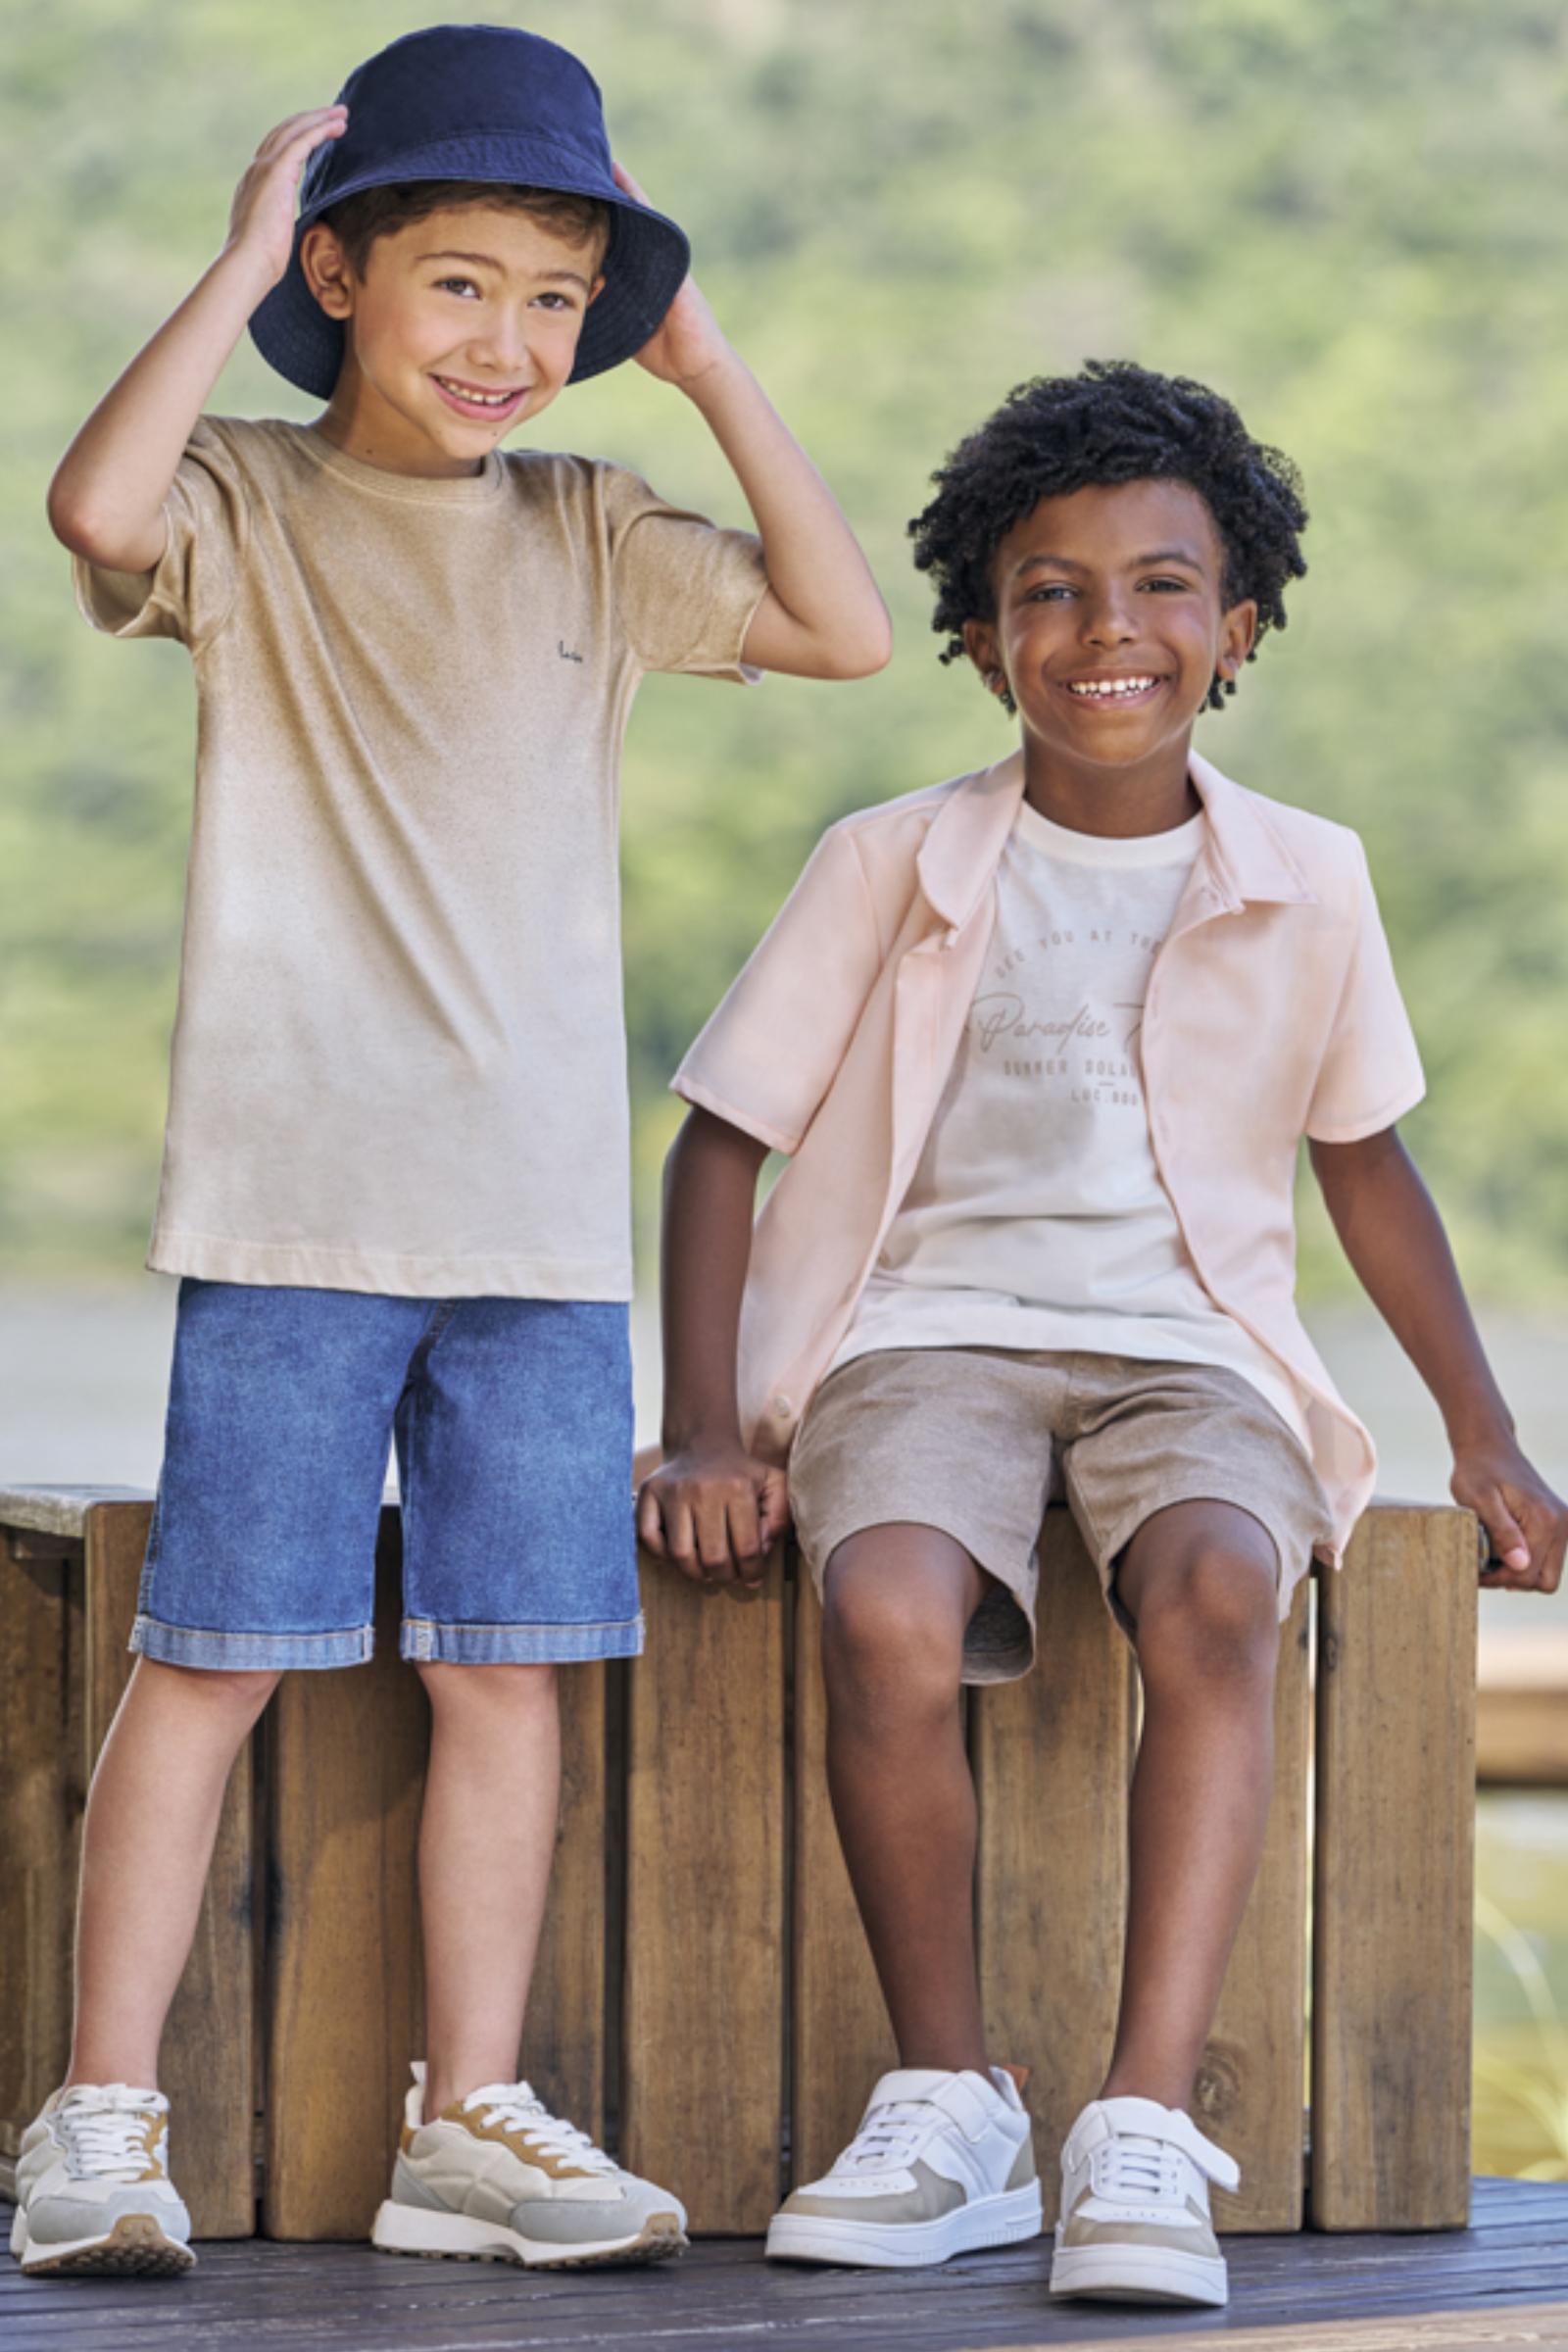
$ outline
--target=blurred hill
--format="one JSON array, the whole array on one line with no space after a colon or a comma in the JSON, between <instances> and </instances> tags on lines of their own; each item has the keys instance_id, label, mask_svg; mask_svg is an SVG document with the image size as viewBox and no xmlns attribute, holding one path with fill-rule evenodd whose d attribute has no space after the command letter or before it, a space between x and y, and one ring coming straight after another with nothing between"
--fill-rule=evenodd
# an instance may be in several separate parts
<instances>
[{"instance_id":1,"label":"blurred hill","mask_svg":"<svg viewBox=\"0 0 1568 2352\"><path fill-rule=\"evenodd\" d=\"M820 826L846 809L999 756L1005 727L968 676L941 669L903 532L941 455L1021 377L1118 355L1212 380L1303 467L1311 506L1310 575L1230 711L1201 722L1201 748L1248 783L1356 824L1366 838L1433 1090L1407 1127L1479 1290L1534 1307L1568 1294L1568 469L1562 183L1568 19L1534 0L994 0L983 12L926 0L664 0L496 5L488 13L568 41L601 78L618 152L692 233L703 280L730 331L837 488L893 603L899 651L881 678L837 688L772 680L754 694L654 679L635 711L625 766L628 996L642 1200L673 1121L666 1075L776 906ZM10 1L0 143L10 235L0 242L11 421L0 467L5 789L0 798L0 1264L36 1272L136 1265L156 1181L192 760L192 695L182 651L97 641L71 612L66 562L41 518L46 477L79 417L218 248L237 173L276 118L331 96L359 57L441 11L391 0ZM740 520L734 484L679 397L629 368L562 398L539 438L627 461L671 494ZM212 404L235 413L311 413L244 348ZM1312 1217L1302 1259L1309 1292L1348 1282Z\"/></svg>"}]
</instances>

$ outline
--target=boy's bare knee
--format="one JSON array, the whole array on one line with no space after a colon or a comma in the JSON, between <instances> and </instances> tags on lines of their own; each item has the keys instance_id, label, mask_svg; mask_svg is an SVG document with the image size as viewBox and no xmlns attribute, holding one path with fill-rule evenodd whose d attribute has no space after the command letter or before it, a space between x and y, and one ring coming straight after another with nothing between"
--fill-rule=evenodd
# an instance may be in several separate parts
<instances>
[{"instance_id":1,"label":"boy's bare knee","mask_svg":"<svg viewBox=\"0 0 1568 2352\"><path fill-rule=\"evenodd\" d=\"M963 1622L951 1607L924 1607L892 1575L848 1570L835 1573L832 1561L824 1587L823 1660L831 1695L858 1707L909 1714L941 1711L956 1702L961 1677Z\"/></svg>"},{"instance_id":2,"label":"boy's bare knee","mask_svg":"<svg viewBox=\"0 0 1568 2352\"><path fill-rule=\"evenodd\" d=\"M1277 1661L1280 1633L1274 1577L1254 1547L1232 1547L1221 1542L1196 1545L1168 1568L1143 1598L1137 1617L1137 1650L1145 1677L1177 1674L1187 1678L1272 1683Z\"/></svg>"}]
</instances>

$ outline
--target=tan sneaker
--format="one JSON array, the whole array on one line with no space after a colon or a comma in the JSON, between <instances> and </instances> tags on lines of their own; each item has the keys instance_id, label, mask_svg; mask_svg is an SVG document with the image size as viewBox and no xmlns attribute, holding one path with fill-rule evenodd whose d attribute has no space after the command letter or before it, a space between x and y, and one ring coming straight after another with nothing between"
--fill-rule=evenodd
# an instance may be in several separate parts
<instances>
[{"instance_id":1,"label":"tan sneaker","mask_svg":"<svg viewBox=\"0 0 1568 2352\"><path fill-rule=\"evenodd\" d=\"M173 2275L193 2268L189 2215L169 2179L167 2157L168 2099L157 2090L117 2084L76 2084L53 2094L23 2136L17 2164L17 2205L11 2231L11 2250L26 2275Z\"/></svg>"},{"instance_id":2,"label":"tan sneaker","mask_svg":"<svg viewBox=\"0 0 1568 2352\"><path fill-rule=\"evenodd\" d=\"M675 2196L620 2169L578 2129L551 2115L526 2082L484 2085L426 2123L423 2117L424 2066L416 2061L390 2194L376 2213L371 2241L385 2251L438 2257L502 2260L533 2269L665 2261L685 2251L686 2213Z\"/></svg>"},{"instance_id":3,"label":"tan sneaker","mask_svg":"<svg viewBox=\"0 0 1568 2352\"><path fill-rule=\"evenodd\" d=\"M1234 2161L1201 2135L1187 2115L1147 2099L1127 2096L1093 2102L1078 2116L1063 2149L1061 2219L1057 2227L1050 2291L1054 2295L1160 2303L1222 2305L1228 2300L1227 2267L1213 2232L1208 2204L1209 2182L1234 2191L1241 2178Z\"/></svg>"}]
</instances>

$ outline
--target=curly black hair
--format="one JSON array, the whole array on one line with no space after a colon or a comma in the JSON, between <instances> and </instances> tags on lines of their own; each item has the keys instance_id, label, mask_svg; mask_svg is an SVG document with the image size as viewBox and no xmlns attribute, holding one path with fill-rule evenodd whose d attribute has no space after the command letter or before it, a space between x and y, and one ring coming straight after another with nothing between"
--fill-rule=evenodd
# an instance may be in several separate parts
<instances>
[{"instance_id":1,"label":"curly black hair","mask_svg":"<svg viewBox=\"0 0 1568 2352\"><path fill-rule=\"evenodd\" d=\"M932 627L948 635L944 663L964 655L960 629L966 620L996 618L991 564L1001 540L1043 499L1093 486L1158 477L1181 481L1205 500L1226 557L1222 592L1227 606L1252 598L1258 607L1257 638L1286 625L1284 587L1306 572L1298 538L1308 520L1298 470L1283 452L1250 439L1236 409L1221 396L1189 379L1160 374L1127 362L1092 362L1076 376L1035 378L1014 388L1000 409L933 474L938 496L908 525L917 569L933 573L938 592ZM1215 710L1236 687L1216 675L1206 702Z\"/></svg>"}]
</instances>

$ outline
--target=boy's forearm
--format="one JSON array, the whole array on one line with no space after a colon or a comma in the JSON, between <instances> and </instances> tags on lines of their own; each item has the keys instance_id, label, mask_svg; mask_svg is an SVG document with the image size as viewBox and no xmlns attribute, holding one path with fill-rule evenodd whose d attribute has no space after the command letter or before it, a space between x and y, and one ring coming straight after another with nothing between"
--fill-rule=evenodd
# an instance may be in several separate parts
<instances>
[{"instance_id":1,"label":"boy's forearm","mask_svg":"<svg viewBox=\"0 0 1568 2352\"><path fill-rule=\"evenodd\" d=\"M747 655L766 667L818 675L862 675L884 665L892 646L887 611L868 565L829 488L782 420L749 368L731 351L686 387L732 466L757 523L775 610L755 621Z\"/></svg>"},{"instance_id":2,"label":"boy's forearm","mask_svg":"<svg viewBox=\"0 0 1568 2352\"><path fill-rule=\"evenodd\" d=\"M207 270L192 291L127 368L75 435L51 483L47 512L56 536L74 552L112 569L143 572L156 566L166 543L164 505L183 451L214 384L267 288L247 257L229 248Z\"/></svg>"},{"instance_id":3,"label":"boy's forearm","mask_svg":"<svg viewBox=\"0 0 1568 2352\"><path fill-rule=\"evenodd\" d=\"M749 1260L758 1175L766 1147L707 1112L694 1109L683 1126L666 1161L662 1265L662 1303L664 1360L663 1447L672 1456L698 1444L740 1443L736 1371L740 1311Z\"/></svg>"},{"instance_id":4,"label":"boy's forearm","mask_svg":"<svg viewBox=\"0 0 1568 2352\"><path fill-rule=\"evenodd\" d=\"M1312 1145L1312 1163L1340 1240L1356 1275L1438 1402L1453 1448L1513 1432L1513 1419L1494 1378L1467 1302L1442 1219L1419 1174L1393 1129L1350 1146Z\"/></svg>"}]
</instances>

